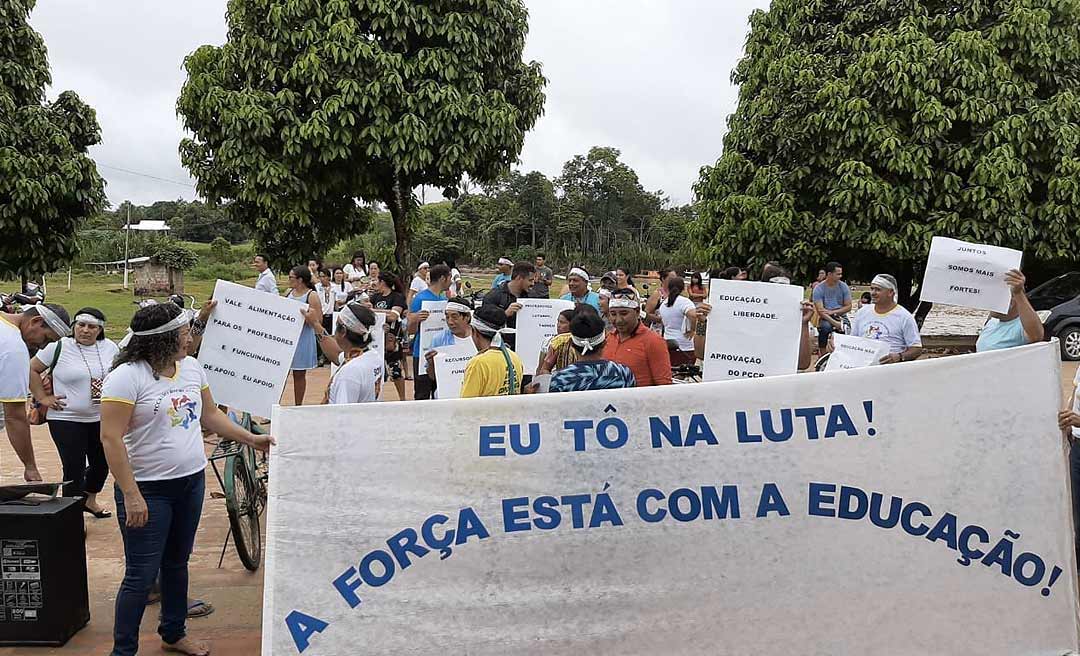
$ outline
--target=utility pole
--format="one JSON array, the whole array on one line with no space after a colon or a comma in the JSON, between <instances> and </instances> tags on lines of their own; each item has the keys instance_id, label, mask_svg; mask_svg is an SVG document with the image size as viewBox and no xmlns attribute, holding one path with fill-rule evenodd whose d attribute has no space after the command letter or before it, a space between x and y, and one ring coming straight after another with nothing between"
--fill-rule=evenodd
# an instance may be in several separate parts
<instances>
[{"instance_id":1,"label":"utility pole","mask_svg":"<svg viewBox=\"0 0 1080 656\"><path fill-rule=\"evenodd\" d=\"M129 261L129 252L128 248L129 244L130 228L130 203L127 208L127 215L125 228L124 263L123 288L128 290Z\"/></svg>"}]
</instances>

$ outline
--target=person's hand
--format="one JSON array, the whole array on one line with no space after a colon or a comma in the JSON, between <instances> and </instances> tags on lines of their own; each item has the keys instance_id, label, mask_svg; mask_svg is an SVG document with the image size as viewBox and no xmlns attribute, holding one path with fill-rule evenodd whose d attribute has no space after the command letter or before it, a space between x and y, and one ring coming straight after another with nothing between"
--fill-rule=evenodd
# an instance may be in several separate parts
<instances>
[{"instance_id":1,"label":"person's hand","mask_svg":"<svg viewBox=\"0 0 1080 656\"><path fill-rule=\"evenodd\" d=\"M130 495L124 495L124 502L126 522L125 523L128 528L141 528L148 522L148 509L145 501L140 492L136 491Z\"/></svg>"},{"instance_id":2,"label":"person's hand","mask_svg":"<svg viewBox=\"0 0 1080 656\"><path fill-rule=\"evenodd\" d=\"M815 306L811 303L805 300L801 302L801 319L804 324L809 324L814 315L815 311Z\"/></svg>"},{"instance_id":3,"label":"person's hand","mask_svg":"<svg viewBox=\"0 0 1080 656\"><path fill-rule=\"evenodd\" d=\"M523 306L519 303L515 302L508 307L505 312L507 317L511 317L515 316L517 312L521 310Z\"/></svg>"},{"instance_id":4,"label":"person's hand","mask_svg":"<svg viewBox=\"0 0 1080 656\"><path fill-rule=\"evenodd\" d=\"M887 364L898 363L902 361L902 355L898 353L894 354L890 353L879 360L879 364Z\"/></svg>"},{"instance_id":5,"label":"person's hand","mask_svg":"<svg viewBox=\"0 0 1080 656\"><path fill-rule=\"evenodd\" d=\"M66 400L66 395L55 395L49 394L37 401L39 404L53 410L63 410L66 406L65 398Z\"/></svg>"},{"instance_id":6,"label":"person's hand","mask_svg":"<svg viewBox=\"0 0 1080 656\"><path fill-rule=\"evenodd\" d=\"M205 302L199 312L196 320L203 324L207 323L213 311L217 304L217 300L211 299Z\"/></svg>"},{"instance_id":7,"label":"person's hand","mask_svg":"<svg viewBox=\"0 0 1080 656\"><path fill-rule=\"evenodd\" d=\"M255 449L262 452L269 452L270 446L276 445L276 440L270 435L250 433L248 443Z\"/></svg>"},{"instance_id":8,"label":"person's hand","mask_svg":"<svg viewBox=\"0 0 1080 656\"><path fill-rule=\"evenodd\" d=\"M423 322L427 320L430 316L430 312L425 310L416 313L418 322Z\"/></svg>"},{"instance_id":9,"label":"person's hand","mask_svg":"<svg viewBox=\"0 0 1080 656\"><path fill-rule=\"evenodd\" d=\"M1013 295L1021 295L1025 293L1026 278L1022 272L1015 269L1013 269L1005 273L1004 280Z\"/></svg>"},{"instance_id":10,"label":"person's hand","mask_svg":"<svg viewBox=\"0 0 1080 656\"><path fill-rule=\"evenodd\" d=\"M1080 427L1080 414L1077 413L1071 410L1061 410L1058 417L1059 423L1059 427L1064 431L1073 428Z\"/></svg>"},{"instance_id":11,"label":"person's hand","mask_svg":"<svg viewBox=\"0 0 1080 656\"><path fill-rule=\"evenodd\" d=\"M36 466L36 464L32 464L24 467L24 480L29 483L38 482L42 482L43 479Z\"/></svg>"},{"instance_id":12,"label":"person's hand","mask_svg":"<svg viewBox=\"0 0 1080 656\"><path fill-rule=\"evenodd\" d=\"M539 392L540 386L540 382L532 382L522 388L525 394L535 394Z\"/></svg>"},{"instance_id":13,"label":"person's hand","mask_svg":"<svg viewBox=\"0 0 1080 656\"><path fill-rule=\"evenodd\" d=\"M314 328L316 328L322 325L322 316L321 312L316 312L313 308L310 307L306 308L301 308L301 312L305 320L305 322Z\"/></svg>"},{"instance_id":14,"label":"person's hand","mask_svg":"<svg viewBox=\"0 0 1080 656\"><path fill-rule=\"evenodd\" d=\"M712 306L707 302L703 302L698 305L697 310L699 320L700 319L707 318L711 312Z\"/></svg>"},{"instance_id":15,"label":"person's hand","mask_svg":"<svg viewBox=\"0 0 1080 656\"><path fill-rule=\"evenodd\" d=\"M424 356L428 363L428 367L430 370L433 366L433 362L435 355L439 352L433 349L425 352Z\"/></svg>"}]
</instances>

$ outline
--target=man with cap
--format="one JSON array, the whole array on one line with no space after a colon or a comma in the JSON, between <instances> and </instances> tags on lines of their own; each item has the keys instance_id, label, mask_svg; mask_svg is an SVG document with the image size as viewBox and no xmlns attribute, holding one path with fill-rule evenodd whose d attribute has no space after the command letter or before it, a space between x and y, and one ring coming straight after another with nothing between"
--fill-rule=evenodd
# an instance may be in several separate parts
<instances>
[{"instance_id":1,"label":"man with cap","mask_svg":"<svg viewBox=\"0 0 1080 656\"><path fill-rule=\"evenodd\" d=\"M517 312L521 309L521 305L517 302L519 298L528 298L530 290L535 282L536 274L536 267L528 261L522 261L513 266L509 280L498 287L494 288L484 297L483 306L494 305L505 313L505 326L510 329L516 329ZM515 345L515 335L509 331L503 338L512 350Z\"/></svg>"},{"instance_id":2,"label":"man with cap","mask_svg":"<svg viewBox=\"0 0 1080 656\"><path fill-rule=\"evenodd\" d=\"M571 348L578 353L577 359L571 364L559 370L551 377L549 392L559 392L631 388L636 386L636 378L628 366L604 358L604 345L608 337L603 320L595 312L577 312L570 321Z\"/></svg>"},{"instance_id":3,"label":"man with cap","mask_svg":"<svg viewBox=\"0 0 1080 656\"><path fill-rule=\"evenodd\" d=\"M567 278L567 282L569 289L568 293L562 295L561 299L571 301L575 303L585 303L592 306L599 312L601 311L600 297L597 293L592 291L589 287L589 275L583 268L575 267L569 271Z\"/></svg>"},{"instance_id":4,"label":"man with cap","mask_svg":"<svg viewBox=\"0 0 1080 656\"><path fill-rule=\"evenodd\" d=\"M616 330L607 337L604 349L604 358L625 365L632 371L638 386L672 385L671 364L667 344L663 337L648 329L641 321L640 301L635 291L630 289L619 289L614 291L608 304L608 314Z\"/></svg>"},{"instance_id":5,"label":"man with cap","mask_svg":"<svg viewBox=\"0 0 1080 656\"><path fill-rule=\"evenodd\" d=\"M881 364L886 364L913 360L918 358L922 351L921 339L916 321L911 313L896 302L897 280L890 274L879 274L871 281L871 295L873 303L860 309L852 321L852 335L886 342L889 346L890 353L879 360Z\"/></svg>"},{"instance_id":6,"label":"man with cap","mask_svg":"<svg viewBox=\"0 0 1080 656\"><path fill-rule=\"evenodd\" d=\"M9 440L24 466L24 479L28 482L42 481L41 476L37 469L26 412L26 402L29 392L41 405L54 409L63 409L63 400L46 392L40 376L31 374L30 349L37 350L50 343L70 335L70 317L62 306L54 304L38 304L28 308L20 314L0 313L0 401L3 405L4 421Z\"/></svg>"},{"instance_id":7,"label":"man with cap","mask_svg":"<svg viewBox=\"0 0 1080 656\"><path fill-rule=\"evenodd\" d=\"M486 304L474 312L470 324L473 330L472 338L478 352L469 362L464 373L461 394L461 398L470 398L515 395L521 392L523 373L523 365L518 355L508 348L502 339L501 332L505 326L507 315L494 304Z\"/></svg>"},{"instance_id":8,"label":"man with cap","mask_svg":"<svg viewBox=\"0 0 1080 656\"><path fill-rule=\"evenodd\" d=\"M338 314L338 328L333 335L326 331L322 324L320 313L309 308L302 311L306 320L315 332L320 349L329 361L337 364L339 368L332 377L323 403L332 404L364 403L378 401L383 375L383 353L372 347L376 344L372 332L376 319L374 312L357 301L346 304Z\"/></svg>"},{"instance_id":9,"label":"man with cap","mask_svg":"<svg viewBox=\"0 0 1080 656\"><path fill-rule=\"evenodd\" d=\"M495 277L492 283L492 288L493 290L499 287L503 284L510 281L512 277L511 273L514 262L508 258L500 257L497 264L497 268L499 272Z\"/></svg>"},{"instance_id":10,"label":"man with cap","mask_svg":"<svg viewBox=\"0 0 1080 656\"><path fill-rule=\"evenodd\" d=\"M432 338L430 349L423 355L427 360L427 369L436 398L438 398L434 359L435 355L442 349L453 347L461 348L475 354L475 347L472 337L472 329L470 325L473 309L469 299L463 298L452 298L447 303L444 314L447 328Z\"/></svg>"}]
</instances>

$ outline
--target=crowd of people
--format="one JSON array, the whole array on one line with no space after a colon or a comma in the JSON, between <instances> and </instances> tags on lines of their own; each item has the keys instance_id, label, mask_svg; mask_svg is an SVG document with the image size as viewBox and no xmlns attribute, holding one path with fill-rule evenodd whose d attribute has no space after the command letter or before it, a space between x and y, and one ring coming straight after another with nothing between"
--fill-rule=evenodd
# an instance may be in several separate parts
<instances>
[{"instance_id":1,"label":"crowd of people","mask_svg":"<svg viewBox=\"0 0 1080 656\"><path fill-rule=\"evenodd\" d=\"M672 268L660 270L657 288L638 287L630 270L618 269L602 274L595 290L585 267L570 267L561 291L542 254L534 262L499 259L499 274L487 294L466 295L462 275L453 262L420 263L408 283L358 252L346 265L325 267L317 257L288 269L287 289L282 291L266 254L253 257L257 290L286 297L301 306L305 324L291 364L294 404L304 404L309 372L327 362L334 368L322 402L333 404L377 402L389 381L403 401L411 378L414 401L440 396L434 358L441 348L470 344L476 350L466 366L460 394L462 398L671 385L674 372L693 366L703 357L709 314L709 279L749 280L750 272L737 266L688 276ZM243 430L216 405L197 357L199 342L216 304L209 300L197 315L172 302L148 303L133 315L125 339L118 344L105 337L106 317L98 308L84 307L71 316L63 306L41 303L16 314L0 314L0 396L7 435L23 465L25 481L41 481L29 425L46 422L63 468L64 495L81 498L84 511L98 519L112 514L101 496L110 471L115 480L113 504L125 548L125 574L117 597L113 655L136 654L139 628L148 601L157 593L161 602L160 637L168 649L188 654L208 654L206 645L186 636L185 621L207 604L189 599L187 565L201 513L205 484L204 430L267 451L274 439ZM875 276L856 307L840 262L827 263L802 306L799 369L809 369L814 351L827 355L838 333L883 341L889 346L882 365L919 359L923 348L914 316L897 302L898 280L887 272ZM1026 297L1024 274L1011 270L1005 278L1013 296L1008 312L990 314L976 346L981 351L1014 347L1044 339L1042 324ZM558 316L557 333L542 347L538 361L527 367L514 347L522 299L554 297L574 304ZM428 314L427 301L445 301L445 327L424 350L417 335ZM769 263L755 277L766 283L791 285L791 275L779 264ZM1080 437L1080 406L1059 414L1061 430ZM1080 449L1073 449L1074 493L1080 494Z\"/></svg>"}]
</instances>

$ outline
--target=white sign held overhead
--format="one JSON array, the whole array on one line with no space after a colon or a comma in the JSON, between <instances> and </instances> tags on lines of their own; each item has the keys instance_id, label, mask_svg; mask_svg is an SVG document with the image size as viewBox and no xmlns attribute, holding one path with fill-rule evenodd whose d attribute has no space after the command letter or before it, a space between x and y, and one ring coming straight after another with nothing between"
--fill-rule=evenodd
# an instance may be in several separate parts
<instances>
[{"instance_id":1,"label":"white sign held overhead","mask_svg":"<svg viewBox=\"0 0 1080 656\"><path fill-rule=\"evenodd\" d=\"M420 323L418 334L416 338L420 340L418 367L418 374L427 375L427 360L423 355L428 351L433 340L436 336L446 330L447 326L445 319L445 308L448 301L421 301L421 311L429 313L429 317Z\"/></svg>"},{"instance_id":2,"label":"white sign held overhead","mask_svg":"<svg viewBox=\"0 0 1080 656\"><path fill-rule=\"evenodd\" d=\"M557 334L558 314L567 309L573 309L574 302L558 299L543 299L521 298L516 301L522 306L517 315L515 350L523 364L523 375L533 375L537 369L540 353L544 344Z\"/></svg>"},{"instance_id":3,"label":"white sign held overhead","mask_svg":"<svg viewBox=\"0 0 1080 656\"><path fill-rule=\"evenodd\" d=\"M216 402L261 417L269 417L273 405L279 402L304 323L301 310L308 305L218 279L213 296L217 303L206 328L200 349L199 358Z\"/></svg>"},{"instance_id":4,"label":"white sign held overhead","mask_svg":"<svg viewBox=\"0 0 1080 656\"><path fill-rule=\"evenodd\" d=\"M990 245L976 244L944 237L937 236L933 238L919 300L968 307L1007 314L1011 300L1011 292L1004 280L1004 275L1011 269L1020 269L1023 253L1017 250Z\"/></svg>"},{"instance_id":5,"label":"white sign held overhead","mask_svg":"<svg viewBox=\"0 0 1080 656\"><path fill-rule=\"evenodd\" d=\"M434 360L437 388L435 394L437 399L459 399L465 370L468 363L477 352L475 345L471 340L467 342L457 342L453 345L438 347Z\"/></svg>"},{"instance_id":6,"label":"white sign held overhead","mask_svg":"<svg viewBox=\"0 0 1080 656\"><path fill-rule=\"evenodd\" d=\"M803 289L799 286L771 283L714 279L710 284L709 299L712 309L708 319L703 374L704 381L713 381L790 374L797 373L799 354Z\"/></svg>"},{"instance_id":7,"label":"white sign held overhead","mask_svg":"<svg viewBox=\"0 0 1080 656\"><path fill-rule=\"evenodd\" d=\"M825 367L825 371L847 370L861 368L878 364L881 358L889 354L889 346L887 342L833 332L831 336L834 348Z\"/></svg>"},{"instance_id":8,"label":"white sign held overhead","mask_svg":"<svg viewBox=\"0 0 1080 656\"><path fill-rule=\"evenodd\" d=\"M963 656L1060 655L1078 648L1077 590L1067 460L1056 420L1060 394L1058 345L1044 343L1012 349L820 375L788 376L737 382L425 402L417 413L395 403L274 408L275 447L270 452L262 656L351 656L355 654L469 654L473 656L588 656L845 654Z\"/></svg>"}]
</instances>

